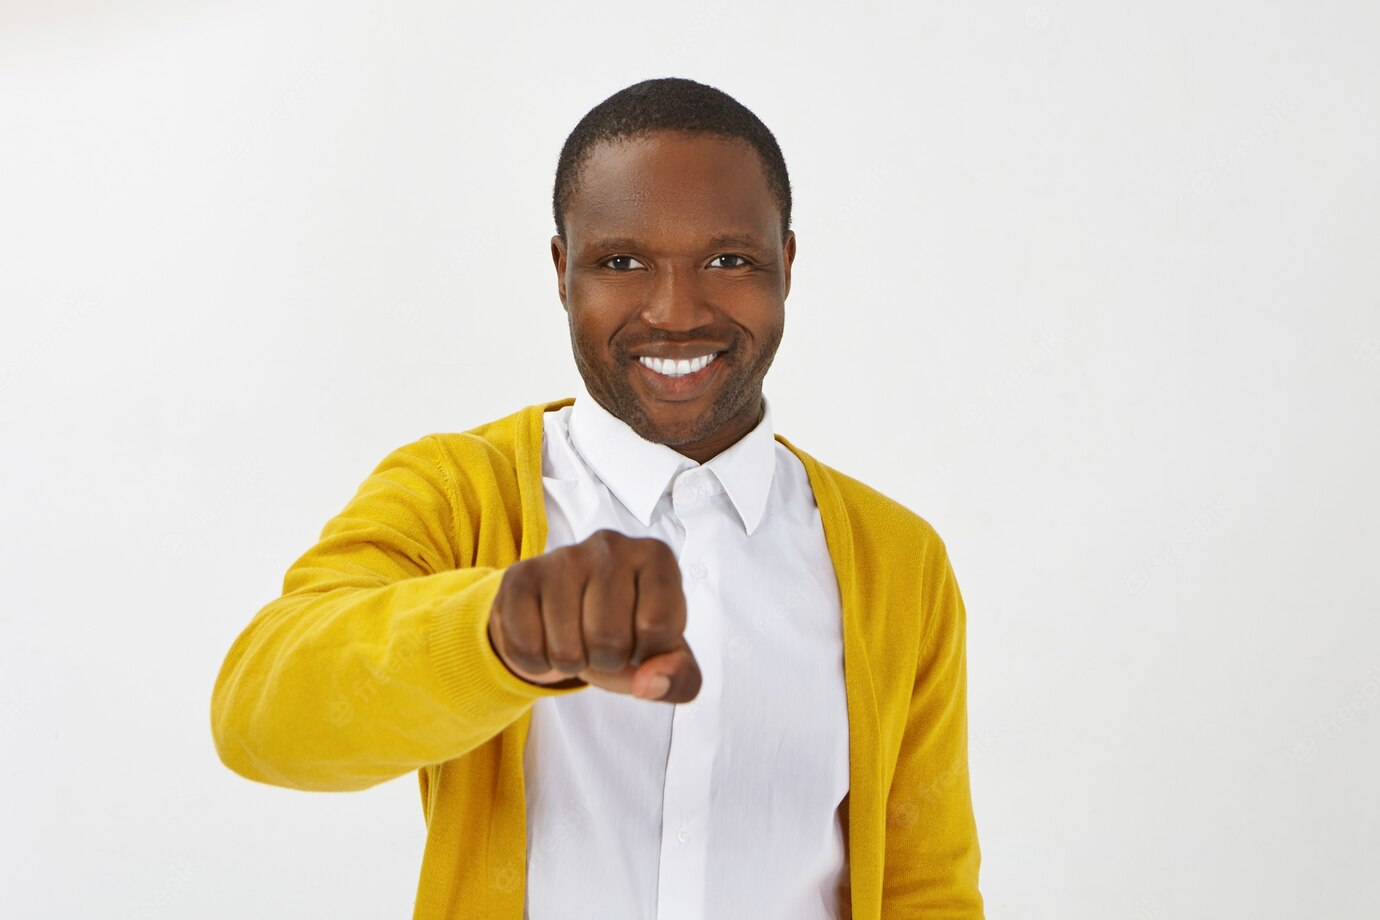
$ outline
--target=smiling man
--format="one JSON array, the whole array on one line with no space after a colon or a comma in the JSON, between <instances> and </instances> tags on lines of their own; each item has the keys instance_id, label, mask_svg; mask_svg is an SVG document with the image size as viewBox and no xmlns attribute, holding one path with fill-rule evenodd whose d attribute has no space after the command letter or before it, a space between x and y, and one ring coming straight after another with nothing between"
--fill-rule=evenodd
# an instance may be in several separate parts
<instances>
[{"instance_id":1,"label":"smiling man","mask_svg":"<svg viewBox=\"0 0 1380 920\"><path fill-rule=\"evenodd\" d=\"M817 460L775 431L763 383L781 341L796 245L786 164L770 130L723 91L687 79L663 78L630 85L590 110L566 140L556 172L551 253L583 390L575 396L539 403L463 432L427 435L388 454L285 576L282 595L259 611L231 647L212 690L212 730L221 760L252 780L306 790L358 790L416 771L428 833L413 918L480 916L513 918L983 918L978 843L967 774L965 609L943 540L919 514Z\"/></svg>"},{"instance_id":2,"label":"smiling man","mask_svg":"<svg viewBox=\"0 0 1380 920\"><path fill-rule=\"evenodd\" d=\"M575 361L591 397L646 440L666 445L701 464L732 445L757 426L763 414L762 385L784 331L784 307L796 245L789 223L789 187L779 149L766 128L744 116L740 128L751 140L679 128L592 140L593 129L621 124L596 110L568 142L558 173L554 206L559 233L551 239L560 297L568 313ZM641 86L602 104L613 109L656 89Z\"/></svg>"}]
</instances>

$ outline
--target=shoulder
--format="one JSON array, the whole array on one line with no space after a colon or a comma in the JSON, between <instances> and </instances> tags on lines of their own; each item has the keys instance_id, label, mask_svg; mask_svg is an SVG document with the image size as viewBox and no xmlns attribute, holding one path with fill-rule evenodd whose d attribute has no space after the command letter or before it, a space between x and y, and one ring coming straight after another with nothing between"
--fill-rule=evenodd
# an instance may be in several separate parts
<instances>
[{"instance_id":1,"label":"shoulder","mask_svg":"<svg viewBox=\"0 0 1380 920\"><path fill-rule=\"evenodd\" d=\"M487 471L490 475L511 476L529 464L540 447L545 424L552 412L573 403L573 396L531 404L500 417L461 431L435 432L424 436L414 443L428 442L437 455L438 461L458 476L469 478Z\"/></svg>"},{"instance_id":2,"label":"shoulder","mask_svg":"<svg viewBox=\"0 0 1380 920\"><path fill-rule=\"evenodd\" d=\"M932 549L945 552L944 541L928 519L890 495L818 459L778 434L777 440L799 459L815 489L817 502L823 510L831 500L837 501L840 510L846 514L850 528L856 533L860 531L871 534L878 545L889 551L899 553Z\"/></svg>"}]
</instances>

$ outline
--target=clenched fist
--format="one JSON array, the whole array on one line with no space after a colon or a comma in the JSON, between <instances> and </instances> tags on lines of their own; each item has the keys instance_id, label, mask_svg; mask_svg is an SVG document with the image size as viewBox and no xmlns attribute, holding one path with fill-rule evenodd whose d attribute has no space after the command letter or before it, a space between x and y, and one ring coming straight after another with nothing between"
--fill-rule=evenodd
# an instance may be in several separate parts
<instances>
[{"instance_id":1,"label":"clenched fist","mask_svg":"<svg viewBox=\"0 0 1380 920\"><path fill-rule=\"evenodd\" d=\"M529 683L566 687L587 683L609 691L675 703L691 701L699 692L702 675L684 636L688 612L678 562L668 544L654 538L631 537L603 528L583 541L512 564L506 571L491 608L488 630L490 642L508 670Z\"/></svg>"}]
</instances>

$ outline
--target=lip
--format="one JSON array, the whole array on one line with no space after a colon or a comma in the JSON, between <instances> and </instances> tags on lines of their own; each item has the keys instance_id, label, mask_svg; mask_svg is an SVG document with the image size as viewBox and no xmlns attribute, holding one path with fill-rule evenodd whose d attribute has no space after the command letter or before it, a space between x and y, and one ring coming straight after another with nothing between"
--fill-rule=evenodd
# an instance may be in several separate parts
<instances>
[{"instance_id":1,"label":"lip","mask_svg":"<svg viewBox=\"0 0 1380 920\"><path fill-rule=\"evenodd\" d=\"M672 345L653 346L644 351L632 353L634 358L649 357L678 360L695 358L710 353L721 354L729 350L729 345L707 342Z\"/></svg>"},{"instance_id":2,"label":"lip","mask_svg":"<svg viewBox=\"0 0 1380 920\"><path fill-rule=\"evenodd\" d=\"M688 401L701 396L718 374L718 369L723 360L723 353L719 353L717 357L706 366L694 373L679 377L668 377L657 373L644 365L637 358L632 359L635 376L642 380L643 386L659 399L669 401Z\"/></svg>"}]
</instances>

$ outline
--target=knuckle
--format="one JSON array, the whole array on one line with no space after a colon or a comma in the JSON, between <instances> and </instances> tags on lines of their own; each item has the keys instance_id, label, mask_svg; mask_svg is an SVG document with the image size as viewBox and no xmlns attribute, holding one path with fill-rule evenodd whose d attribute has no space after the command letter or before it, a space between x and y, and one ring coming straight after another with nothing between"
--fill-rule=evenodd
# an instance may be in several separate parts
<instances>
[{"instance_id":1,"label":"knuckle","mask_svg":"<svg viewBox=\"0 0 1380 920\"><path fill-rule=\"evenodd\" d=\"M607 532L602 530L596 532L584 540L567 547L568 552L563 560L569 572L583 574L600 567L609 556L611 552L607 539L602 535Z\"/></svg>"},{"instance_id":2,"label":"knuckle","mask_svg":"<svg viewBox=\"0 0 1380 920\"><path fill-rule=\"evenodd\" d=\"M658 617L637 622L637 637L640 645L661 646L672 644L680 637L680 630L676 629L673 624L663 618Z\"/></svg>"},{"instance_id":3,"label":"knuckle","mask_svg":"<svg viewBox=\"0 0 1380 920\"><path fill-rule=\"evenodd\" d=\"M644 537L639 539L639 547L648 559L657 564L664 564L669 563L673 565L678 564L674 552L668 543L658 537Z\"/></svg>"},{"instance_id":4,"label":"knuckle","mask_svg":"<svg viewBox=\"0 0 1380 920\"><path fill-rule=\"evenodd\" d=\"M568 673L577 673L585 668L586 663L583 655L548 653L547 657L551 666L556 669Z\"/></svg>"},{"instance_id":5,"label":"knuckle","mask_svg":"<svg viewBox=\"0 0 1380 920\"><path fill-rule=\"evenodd\" d=\"M610 528L601 528L593 533L586 542L592 548L602 551L609 551L627 540L625 536L617 531Z\"/></svg>"},{"instance_id":6,"label":"knuckle","mask_svg":"<svg viewBox=\"0 0 1380 920\"><path fill-rule=\"evenodd\" d=\"M523 670L535 673L545 672L548 668L548 664L544 656L524 655L510 652L509 657L510 661Z\"/></svg>"},{"instance_id":7,"label":"knuckle","mask_svg":"<svg viewBox=\"0 0 1380 920\"><path fill-rule=\"evenodd\" d=\"M576 557L570 552L561 551L550 554L550 558L545 562L544 577L548 582L566 583L575 577L581 568Z\"/></svg>"},{"instance_id":8,"label":"knuckle","mask_svg":"<svg viewBox=\"0 0 1380 920\"><path fill-rule=\"evenodd\" d=\"M542 643L536 641L529 635L524 633L515 635L508 631L504 636L504 644L509 658L524 666L533 665L544 665L546 661L545 651Z\"/></svg>"},{"instance_id":9,"label":"knuckle","mask_svg":"<svg viewBox=\"0 0 1380 920\"><path fill-rule=\"evenodd\" d=\"M631 636L604 629L591 630L585 641L592 653L599 653L603 657L611 654L625 656L631 651Z\"/></svg>"},{"instance_id":10,"label":"knuckle","mask_svg":"<svg viewBox=\"0 0 1380 920\"><path fill-rule=\"evenodd\" d=\"M680 587L682 583L678 565L673 564L671 567L657 566L644 570L639 576L639 582L653 589L671 593Z\"/></svg>"},{"instance_id":11,"label":"knuckle","mask_svg":"<svg viewBox=\"0 0 1380 920\"><path fill-rule=\"evenodd\" d=\"M525 564L529 561L516 563L509 567L500 583L499 591L497 597L501 599L506 603L511 603L514 599L533 594L535 587L535 573L532 566Z\"/></svg>"},{"instance_id":12,"label":"knuckle","mask_svg":"<svg viewBox=\"0 0 1380 920\"><path fill-rule=\"evenodd\" d=\"M508 628L503 630L503 636L506 647L512 655L529 656L542 652L527 631L518 631Z\"/></svg>"}]
</instances>

